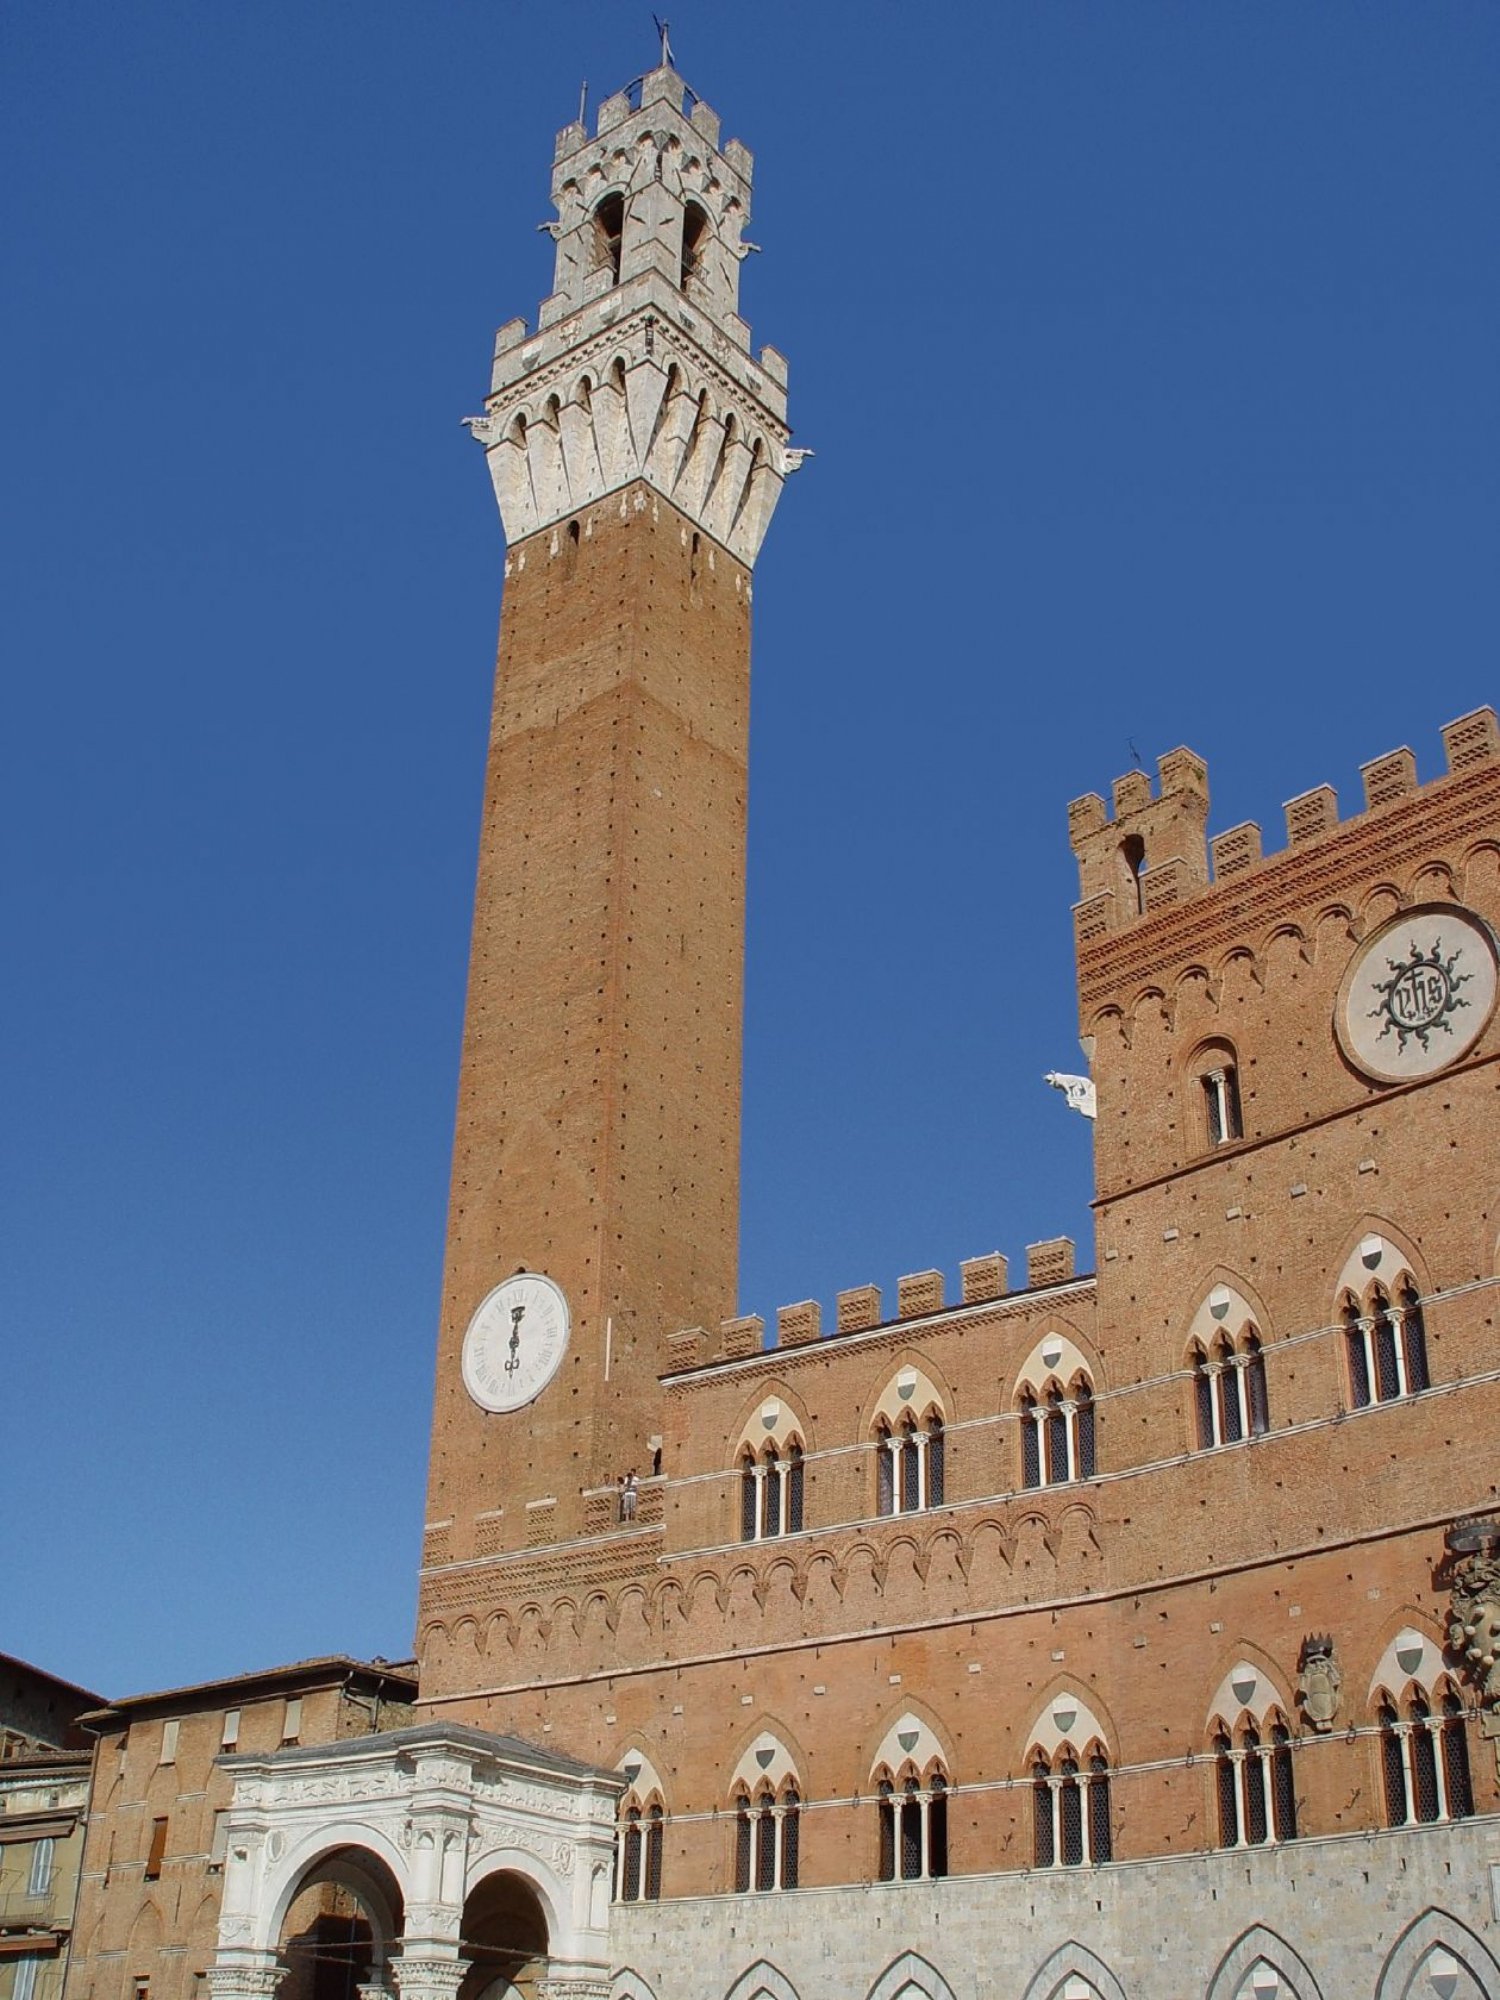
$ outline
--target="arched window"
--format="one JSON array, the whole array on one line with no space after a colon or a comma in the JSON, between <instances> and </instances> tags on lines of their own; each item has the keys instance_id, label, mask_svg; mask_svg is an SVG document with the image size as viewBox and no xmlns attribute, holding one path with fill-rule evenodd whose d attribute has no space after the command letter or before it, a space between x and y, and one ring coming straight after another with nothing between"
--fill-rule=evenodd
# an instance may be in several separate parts
<instances>
[{"instance_id":1,"label":"arched window","mask_svg":"<svg viewBox=\"0 0 1500 2000\"><path fill-rule=\"evenodd\" d=\"M876 1782L878 1821L878 1878L883 1881L916 1881L940 1878L948 1874L948 1779L941 1766L934 1762L923 1776L909 1767L897 1781L885 1767Z\"/></svg>"},{"instance_id":2,"label":"arched window","mask_svg":"<svg viewBox=\"0 0 1500 2000\"><path fill-rule=\"evenodd\" d=\"M1430 1386L1423 1304L1413 1278L1406 1272L1393 1293L1380 1284L1371 1285L1362 1301L1352 1290L1345 1293L1342 1306L1351 1408L1360 1408L1420 1393Z\"/></svg>"},{"instance_id":3,"label":"arched window","mask_svg":"<svg viewBox=\"0 0 1500 2000\"><path fill-rule=\"evenodd\" d=\"M770 1893L797 1886L800 1861L801 1788L787 1752L771 1733L763 1733L746 1749L730 1785L735 1811L735 1888L738 1893Z\"/></svg>"},{"instance_id":4,"label":"arched window","mask_svg":"<svg viewBox=\"0 0 1500 2000\"><path fill-rule=\"evenodd\" d=\"M748 1445L740 1461L740 1529L742 1541L758 1541L800 1531L803 1524L804 1490L804 1451L800 1439L793 1435L788 1441L784 1455L773 1441L765 1445L758 1457Z\"/></svg>"},{"instance_id":5,"label":"arched window","mask_svg":"<svg viewBox=\"0 0 1500 2000\"><path fill-rule=\"evenodd\" d=\"M1194 1318L1188 1357L1193 1387L1193 1421L1198 1449L1209 1449L1261 1436L1271 1428L1265 1358L1260 1335L1245 1298L1226 1284L1214 1287Z\"/></svg>"},{"instance_id":6,"label":"arched window","mask_svg":"<svg viewBox=\"0 0 1500 2000\"><path fill-rule=\"evenodd\" d=\"M1244 1135L1238 1062L1234 1046L1226 1040L1218 1039L1201 1045L1188 1060L1185 1089L1198 1097L1198 1150L1213 1149L1236 1141Z\"/></svg>"},{"instance_id":7,"label":"arched window","mask_svg":"<svg viewBox=\"0 0 1500 2000\"><path fill-rule=\"evenodd\" d=\"M1253 1664L1242 1661L1230 1671L1214 1700L1218 1709L1211 1738L1220 1847L1231 1848L1277 1844L1297 1838L1295 1780L1291 1732L1270 1686Z\"/></svg>"},{"instance_id":8,"label":"arched window","mask_svg":"<svg viewBox=\"0 0 1500 2000\"><path fill-rule=\"evenodd\" d=\"M626 1812L621 1832L622 1850L620 1872L619 1897L624 1903L639 1900L641 1894L642 1852L641 1814L638 1807L631 1806Z\"/></svg>"},{"instance_id":9,"label":"arched window","mask_svg":"<svg viewBox=\"0 0 1500 2000\"><path fill-rule=\"evenodd\" d=\"M619 283L621 272L621 256L625 208L623 194L613 193L604 197L595 208L593 216L594 233L593 262L595 270L608 269L611 275L611 286Z\"/></svg>"},{"instance_id":10,"label":"arched window","mask_svg":"<svg viewBox=\"0 0 1500 2000\"><path fill-rule=\"evenodd\" d=\"M696 202L688 201L684 210L680 283L681 289L688 293L693 287L693 280L701 274L703 256L711 237L711 223L706 211Z\"/></svg>"},{"instance_id":11,"label":"arched window","mask_svg":"<svg viewBox=\"0 0 1500 2000\"><path fill-rule=\"evenodd\" d=\"M1039 1386L1025 1383L1018 1398L1022 1486L1028 1488L1065 1484L1097 1475L1096 1420L1092 1384L1087 1374L1080 1368L1066 1388L1054 1375Z\"/></svg>"},{"instance_id":12,"label":"arched window","mask_svg":"<svg viewBox=\"0 0 1500 2000\"><path fill-rule=\"evenodd\" d=\"M941 1412L933 1406L920 1420L909 1414L902 1417L894 1429L884 1417L877 1421L874 1434L876 1457L876 1508L881 1516L915 1513L944 1504L945 1481L944 1430Z\"/></svg>"},{"instance_id":13,"label":"arched window","mask_svg":"<svg viewBox=\"0 0 1500 2000\"><path fill-rule=\"evenodd\" d=\"M801 1532L803 1527L804 1499L804 1454L801 1445L794 1440L788 1447L788 1469L787 1500L785 1512L787 1533Z\"/></svg>"},{"instance_id":14,"label":"arched window","mask_svg":"<svg viewBox=\"0 0 1500 2000\"><path fill-rule=\"evenodd\" d=\"M1102 1744L1094 1744L1083 1770L1075 1753L1065 1743L1050 1759L1039 1751L1031 1767L1033 1803L1033 1855L1036 1868L1094 1865L1113 1859L1109 1760Z\"/></svg>"},{"instance_id":15,"label":"arched window","mask_svg":"<svg viewBox=\"0 0 1500 2000\"><path fill-rule=\"evenodd\" d=\"M663 1846L665 1813L660 1794L655 1791L656 1777L639 1753L632 1753L632 1758L622 1766L631 1782L621 1801L617 1826L615 1895L619 1901L659 1900L662 1892ZM643 1803L641 1793L650 1790L649 1802Z\"/></svg>"},{"instance_id":16,"label":"arched window","mask_svg":"<svg viewBox=\"0 0 1500 2000\"><path fill-rule=\"evenodd\" d=\"M762 1538L774 1538L782 1532L783 1495L782 1464L774 1445L768 1445L762 1457Z\"/></svg>"},{"instance_id":17,"label":"arched window","mask_svg":"<svg viewBox=\"0 0 1500 2000\"><path fill-rule=\"evenodd\" d=\"M1393 1827L1466 1818L1472 1813L1473 1803L1462 1702L1450 1683L1436 1700L1430 1700L1420 1687L1413 1687L1406 1698L1404 1715L1389 1694L1383 1694L1377 1706L1382 1776L1387 1825Z\"/></svg>"}]
</instances>

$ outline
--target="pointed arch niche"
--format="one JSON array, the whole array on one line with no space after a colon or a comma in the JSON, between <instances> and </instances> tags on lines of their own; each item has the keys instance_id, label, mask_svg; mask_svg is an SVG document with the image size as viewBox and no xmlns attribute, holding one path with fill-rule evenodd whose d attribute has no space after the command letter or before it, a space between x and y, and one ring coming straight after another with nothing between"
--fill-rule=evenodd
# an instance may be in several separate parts
<instances>
[{"instance_id":1,"label":"pointed arch niche","mask_svg":"<svg viewBox=\"0 0 1500 2000\"><path fill-rule=\"evenodd\" d=\"M800 1414L783 1394L768 1395L743 1425L733 1453L740 1484L740 1540L754 1542L802 1531L804 1518L806 1427Z\"/></svg>"},{"instance_id":2,"label":"pointed arch niche","mask_svg":"<svg viewBox=\"0 0 1500 2000\"><path fill-rule=\"evenodd\" d=\"M1297 1838L1297 1823L1290 1706L1262 1667L1242 1658L1226 1673L1209 1706L1208 1733L1214 1761L1219 1846L1233 1848L1279 1844Z\"/></svg>"},{"instance_id":3,"label":"pointed arch niche","mask_svg":"<svg viewBox=\"0 0 1500 2000\"><path fill-rule=\"evenodd\" d=\"M952 1781L948 1755L929 1724L909 1710L892 1723L879 1744L869 1773L878 1813L877 1876L880 1881L921 1881L944 1878L949 1872L949 1795Z\"/></svg>"},{"instance_id":4,"label":"pointed arch niche","mask_svg":"<svg viewBox=\"0 0 1500 2000\"><path fill-rule=\"evenodd\" d=\"M1344 1263L1336 1289L1337 1310L1343 1326L1349 1404L1356 1409L1421 1393L1431 1385L1423 1291L1409 1256L1376 1229L1361 1239Z\"/></svg>"},{"instance_id":5,"label":"pointed arch niche","mask_svg":"<svg viewBox=\"0 0 1500 2000\"><path fill-rule=\"evenodd\" d=\"M1369 1701L1379 1733L1380 1779L1387 1826L1395 1827L1466 1818L1474 1811L1463 1691L1433 1640L1410 1625L1398 1632L1383 1652L1372 1679Z\"/></svg>"},{"instance_id":6,"label":"pointed arch niche","mask_svg":"<svg viewBox=\"0 0 1500 2000\"><path fill-rule=\"evenodd\" d=\"M1190 1323L1186 1361L1192 1372L1194 1433L1197 1449L1207 1450L1261 1436L1270 1429L1269 1401L1261 1327L1258 1316L1240 1291L1225 1282L1212 1286Z\"/></svg>"},{"instance_id":7,"label":"pointed arch niche","mask_svg":"<svg viewBox=\"0 0 1500 2000\"><path fill-rule=\"evenodd\" d=\"M1113 1858L1113 1826L1110 1775L1111 1755L1105 1730L1082 1697L1066 1690L1054 1696L1032 1727L1025 1761L1033 1795L1033 1866L1040 1869L1082 1866L1106 1862Z\"/></svg>"},{"instance_id":8,"label":"pointed arch niche","mask_svg":"<svg viewBox=\"0 0 1500 2000\"><path fill-rule=\"evenodd\" d=\"M922 1366L910 1360L894 1371L878 1398L870 1420L875 1448L875 1512L882 1517L919 1512L946 1504L946 1403L942 1391Z\"/></svg>"},{"instance_id":9,"label":"pointed arch niche","mask_svg":"<svg viewBox=\"0 0 1500 2000\"><path fill-rule=\"evenodd\" d=\"M1096 1457L1093 1365L1069 1335L1057 1329L1044 1334L1025 1361L1014 1384L1012 1400L1019 1419L1022 1488L1058 1485L1096 1476Z\"/></svg>"},{"instance_id":10,"label":"pointed arch niche","mask_svg":"<svg viewBox=\"0 0 1500 2000\"><path fill-rule=\"evenodd\" d=\"M745 1749L729 1781L735 1831L734 1886L737 1893L768 1893L797 1888L799 1879L802 1786L794 1759L779 1738L771 1731L762 1731Z\"/></svg>"}]
</instances>

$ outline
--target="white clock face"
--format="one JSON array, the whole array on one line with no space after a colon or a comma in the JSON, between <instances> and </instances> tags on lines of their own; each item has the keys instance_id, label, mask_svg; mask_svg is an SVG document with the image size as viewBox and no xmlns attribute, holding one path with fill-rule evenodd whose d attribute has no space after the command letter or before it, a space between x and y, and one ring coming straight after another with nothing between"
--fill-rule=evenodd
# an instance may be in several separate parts
<instances>
[{"instance_id":1,"label":"white clock face","mask_svg":"<svg viewBox=\"0 0 1500 2000\"><path fill-rule=\"evenodd\" d=\"M1358 949L1342 983L1335 1024L1344 1052L1361 1071L1377 1081L1398 1082L1434 1074L1466 1054L1480 1038L1494 1009L1497 993L1496 945L1487 925L1479 917L1451 905L1415 907L1389 923Z\"/></svg>"},{"instance_id":2,"label":"white clock face","mask_svg":"<svg viewBox=\"0 0 1500 2000\"><path fill-rule=\"evenodd\" d=\"M472 1399L483 1409L496 1413L514 1410L531 1402L552 1379L565 1353L571 1323L564 1292L550 1278L524 1272L505 1280L484 1299L472 1318L463 1340L462 1361L463 1382Z\"/></svg>"}]
</instances>

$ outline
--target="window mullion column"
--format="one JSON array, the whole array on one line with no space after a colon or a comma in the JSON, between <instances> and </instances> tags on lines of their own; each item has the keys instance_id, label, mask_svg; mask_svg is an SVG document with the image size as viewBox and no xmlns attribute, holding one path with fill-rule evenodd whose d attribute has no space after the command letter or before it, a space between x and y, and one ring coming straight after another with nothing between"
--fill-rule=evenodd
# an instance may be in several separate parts
<instances>
[{"instance_id":1,"label":"window mullion column","mask_svg":"<svg viewBox=\"0 0 1500 2000\"><path fill-rule=\"evenodd\" d=\"M931 1793L924 1789L917 1794L919 1813L919 1868L917 1880L930 1880L930 1817Z\"/></svg>"},{"instance_id":2,"label":"window mullion column","mask_svg":"<svg viewBox=\"0 0 1500 2000\"><path fill-rule=\"evenodd\" d=\"M892 1513L898 1515L904 1512L904 1488L902 1458L902 1440L899 1432L893 1431L886 1443L891 1457Z\"/></svg>"},{"instance_id":3,"label":"window mullion column","mask_svg":"<svg viewBox=\"0 0 1500 2000\"><path fill-rule=\"evenodd\" d=\"M783 1886L783 1848L785 1807L777 1802L771 1807L773 1868L772 1891L779 1891Z\"/></svg>"},{"instance_id":4,"label":"window mullion column","mask_svg":"<svg viewBox=\"0 0 1500 2000\"><path fill-rule=\"evenodd\" d=\"M1366 1370L1369 1387L1369 1403L1373 1404L1381 1401L1374 1332L1374 1323L1371 1317L1362 1315L1359 1321L1360 1334L1364 1349Z\"/></svg>"},{"instance_id":5,"label":"window mullion column","mask_svg":"<svg viewBox=\"0 0 1500 2000\"><path fill-rule=\"evenodd\" d=\"M789 1456L777 1460L776 1473L778 1484L778 1513L779 1533L788 1532L788 1516L791 1461Z\"/></svg>"},{"instance_id":6,"label":"window mullion column","mask_svg":"<svg viewBox=\"0 0 1500 2000\"><path fill-rule=\"evenodd\" d=\"M1397 1733L1401 1753L1406 1810L1405 1824L1412 1825L1418 1820L1418 1803L1411 1746L1412 1723L1408 1720L1399 1720L1397 1726Z\"/></svg>"},{"instance_id":7,"label":"window mullion column","mask_svg":"<svg viewBox=\"0 0 1500 2000\"><path fill-rule=\"evenodd\" d=\"M927 1454L928 1440L925 1430L918 1429L913 1434L917 1457L917 1510L923 1510L931 1504L928 1490L928 1461Z\"/></svg>"},{"instance_id":8,"label":"window mullion column","mask_svg":"<svg viewBox=\"0 0 1500 2000\"><path fill-rule=\"evenodd\" d=\"M1426 1728L1429 1734L1434 1768L1437 1813L1438 1821L1445 1821L1448 1817L1445 1771L1439 1707L1435 1701L1426 1723L1417 1725Z\"/></svg>"},{"instance_id":9,"label":"window mullion column","mask_svg":"<svg viewBox=\"0 0 1500 2000\"><path fill-rule=\"evenodd\" d=\"M1246 1847L1249 1843L1249 1799L1246 1769L1246 1750L1242 1748L1231 1749L1230 1756L1234 1770L1236 1793L1238 1808L1235 1847Z\"/></svg>"},{"instance_id":10,"label":"window mullion column","mask_svg":"<svg viewBox=\"0 0 1500 2000\"><path fill-rule=\"evenodd\" d=\"M1059 1776L1050 1776L1047 1781L1049 1794L1049 1812L1051 1816L1053 1867L1063 1866L1063 1831L1060 1807L1062 1781Z\"/></svg>"},{"instance_id":11,"label":"window mullion column","mask_svg":"<svg viewBox=\"0 0 1500 2000\"><path fill-rule=\"evenodd\" d=\"M755 1485L755 1530L753 1540L758 1541L765 1537L766 1510L766 1467L760 1460L756 1460L753 1468Z\"/></svg>"}]
</instances>

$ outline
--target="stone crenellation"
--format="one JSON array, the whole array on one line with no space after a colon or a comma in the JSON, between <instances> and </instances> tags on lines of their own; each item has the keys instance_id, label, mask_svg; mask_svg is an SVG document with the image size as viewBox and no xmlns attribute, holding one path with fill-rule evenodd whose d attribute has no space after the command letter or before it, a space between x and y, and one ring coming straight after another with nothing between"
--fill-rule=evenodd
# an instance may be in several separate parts
<instances>
[{"instance_id":1,"label":"stone crenellation","mask_svg":"<svg viewBox=\"0 0 1500 2000\"><path fill-rule=\"evenodd\" d=\"M771 1340L766 1339L766 1319L758 1313L723 1319L714 1331L695 1326L677 1329L667 1339L667 1377L850 1335L879 1331L969 1307L1005 1300L1024 1301L1029 1295L1078 1281L1073 1239L1061 1236L1026 1246L1026 1287L1014 1294L1008 1288L1008 1259L997 1251L961 1261L959 1297L948 1298L943 1273L935 1269L901 1275L897 1281L897 1309L894 1317L883 1316L881 1287L869 1283L837 1292L833 1324L825 1327L819 1301L803 1300L776 1309Z\"/></svg>"},{"instance_id":2,"label":"stone crenellation","mask_svg":"<svg viewBox=\"0 0 1500 2000\"><path fill-rule=\"evenodd\" d=\"M1076 940L1081 950L1160 912L1189 901L1221 883L1348 828L1359 819L1422 793L1413 752L1404 746L1361 766L1365 804L1361 813L1341 818L1335 789L1326 783L1295 796L1285 804L1286 846L1282 855L1264 852L1260 826L1246 821L1208 840L1206 830L1209 796L1207 765L1189 749L1175 749L1159 759L1156 787L1145 769L1136 769L1115 780L1110 807L1097 792L1074 799L1068 809L1070 841L1080 869L1080 899L1074 910ZM1446 769L1428 785L1440 785L1500 760L1500 723L1493 708L1484 706L1455 720L1442 730Z\"/></svg>"}]
</instances>

